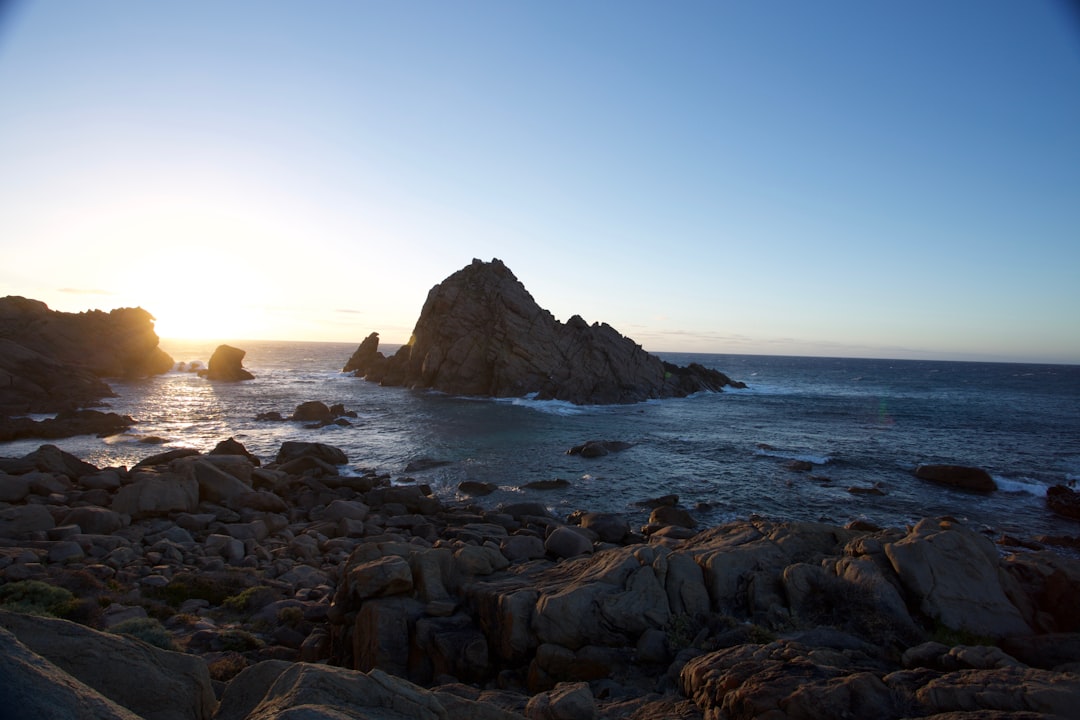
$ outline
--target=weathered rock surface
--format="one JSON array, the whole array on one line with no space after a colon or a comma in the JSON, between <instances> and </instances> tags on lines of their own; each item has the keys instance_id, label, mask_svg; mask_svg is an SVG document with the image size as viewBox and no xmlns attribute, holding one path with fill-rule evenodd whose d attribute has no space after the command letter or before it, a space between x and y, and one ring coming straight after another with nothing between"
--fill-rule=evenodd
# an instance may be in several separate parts
<instances>
[{"instance_id":1,"label":"weathered rock surface","mask_svg":"<svg viewBox=\"0 0 1080 720\"><path fill-rule=\"evenodd\" d=\"M604 323L589 325L578 315L564 324L540 307L509 269L497 259L487 263L476 260L431 289L409 343L388 359L377 352L378 334L368 336L345 366L358 376L387 385L426 388L457 395L496 397L518 397L534 393L541 399L558 399L580 404L632 403L652 398L680 397L704 390L719 391L726 385L740 385L721 373L697 365L681 368L661 361Z\"/></svg>"},{"instance_id":2,"label":"weathered rock surface","mask_svg":"<svg viewBox=\"0 0 1080 720\"><path fill-rule=\"evenodd\" d=\"M198 657L164 650L120 636L96 631L67 621L0 611L0 626L10 632L26 647L116 703L149 720L209 720L217 706L206 663Z\"/></svg>"},{"instance_id":3,"label":"weathered rock surface","mask_svg":"<svg viewBox=\"0 0 1080 720\"><path fill-rule=\"evenodd\" d=\"M198 371L200 376L210 380L233 382L254 379L254 375L242 367L242 360L246 354L244 350L223 344L217 347L209 360L207 369Z\"/></svg>"},{"instance_id":4,"label":"weathered rock surface","mask_svg":"<svg viewBox=\"0 0 1080 720\"><path fill-rule=\"evenodd\" d=\"M7 720L20 720L24 718L39 720L142 720L139 716L105 697L30 650L8 631L0 628L0 718Z\"/></svg>"},{"instance_id":5,"label":"weathered rock surface","mask_svg":"<svg viewBox=\"0 0 1080 720\"><path fill-rule=\"evenodd\" d=\"M13 296L0 298L0 415L33 412L53 412L78 408L113 395L101 378L114 377L137 377L167 372L173 365L172 359L158 347L158 336L154 333L152 316L140 308L117 309L107 313L97 310L80 313L68 313L53 311L39 301Z\"/></svg>"}]
</instances>

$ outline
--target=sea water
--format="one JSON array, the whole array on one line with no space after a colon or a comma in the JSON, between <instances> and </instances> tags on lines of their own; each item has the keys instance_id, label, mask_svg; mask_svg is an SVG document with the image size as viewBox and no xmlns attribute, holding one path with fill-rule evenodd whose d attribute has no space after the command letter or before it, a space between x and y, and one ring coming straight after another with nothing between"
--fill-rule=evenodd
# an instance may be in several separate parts
<instances>
[{"instance_id":1,"label":"sea water","mask_svg":"<svg viewBox=\"0 0 1080 720\"><path fill-rule=\"evenodd\" d=\"M206 451L231 436L267 462L285 440L321 441L343 449L351 460L344 472L375 470L401 482L425 482L441 499L464 499L457 486L466 479L491 483L499 489L475 502L487 508L511 501L540 501L562 516L576 509L625 513L638 522L647 514L635 501L675 493L704 525L755 515L843 524L856 519L900 527L926 516L946 515L1018 535L1080 533L1080 523L1055 516L1044 507L1047 487L1080 479L1080 366L659 353L663 359L680 364L697 362L746 382L749 388L620 406L577 406L562 402L465 398L375 385L339 372L356 345L336 343L245 342L245 365L257 379L238 383L212 382L181 370L137 382L113 381L109 408L139 421L129 432L103 439L87 436L51 442L99 466L130 466L150 454L184 446ZM943 487L914 478L913 469L922 462L973 465L989 470L1000 490L985 495ZM257 421L256 415L274 410L287 417L299 403L312 400L343 404L358 415L349 426L305 427L305 423ZM618 440L634 444L624 451L593 459L566 454L567 449L588 440ZM163 342L162 347L178 361L207 361L214 344ZM43 441L0 443L0 455L17 456L33 450ZM525 489L528 482L558 478L570 481L564 490ZM424 458L446 463L428 470L406 473L407 464Z\"/></svg>"}]
</instances>

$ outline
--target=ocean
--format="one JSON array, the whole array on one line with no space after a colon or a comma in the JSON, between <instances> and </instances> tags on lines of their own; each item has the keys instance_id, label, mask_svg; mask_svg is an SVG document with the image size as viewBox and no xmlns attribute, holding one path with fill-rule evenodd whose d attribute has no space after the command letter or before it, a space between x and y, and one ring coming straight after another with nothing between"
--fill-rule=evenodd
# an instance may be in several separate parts
<instances>
[{"instance_id":1,"label":"ocean","mask_svg":"<svg viewBox=\"0 0 1080 720\"><path fill-rule=\"evenodd\" d=\"M319 441L342 448L351 460L346 472L375 471L428 484L443 500L464 499L457 486L466 479L494 483L499 490L474 502L485 507L516 501L541 501L563 517L576 509L625 513L637 524L648 515L635 501L676 493L704 526L749 516L844 523L859 519L885 526L903 526L923 517L945 515L1019 536L1080 534L1080 523L1052 515L1044 506L1047 487L1080 479L1080 366L703 354L656 353L678 365L696 361L747 383L748 389L622 406L579 406L558 402L464 398L376 385L339 373L356 343L240 342L255 381L216 384L182 371L135 382L110 381L118 397L107 400L112 411L130 415L139 422L129 432L109 438L79 437L51 442L99 466L130 466L148 455L181 446L208 451L219 441L233 436L266 463L285 440ZM941 487L912 476L919 463L971 464L988 470L1000 486L996 493L980 494ZM349 425L310 429L297 422L256 421L255 415L275 410L287 417L299 403L312 400L342 404L359 415ZM593 459L565 454L568 448L593 439L632 442L630 449ZM214 344L162 342L177 362L207 361ZM0 456L18 456L34 450L43 440L0 443ZM570 482L563 490L530 490L525 483L560 478ZM422 458L446 464L405 475L406 465Z\"/></svg>"}]
</instances>

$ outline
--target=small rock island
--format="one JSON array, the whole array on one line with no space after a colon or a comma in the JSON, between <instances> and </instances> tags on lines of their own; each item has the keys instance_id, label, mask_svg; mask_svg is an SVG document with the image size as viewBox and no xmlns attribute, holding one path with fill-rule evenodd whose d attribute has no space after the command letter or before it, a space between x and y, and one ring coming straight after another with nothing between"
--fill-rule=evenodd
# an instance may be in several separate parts
<instances>
[{"instance_id":1,"label":"small rock island","mask_svg":"<svg viewBox=\"0 0 1080 720\"><path fill-rule=\"evenodd\" d=\"M723 374L695 363L683 368L663 361L605 323L589 324L577 314L563 324L539 305L512 272L498 258L486 263L477 259L431 289L409 342L389 358L378 351L378 333L369 334L342 370L384 385L435 390L455 395L494 397L520 397L529 395L579 404L622 404L660 398L683 397L701 391L721 391L725 386L746 387Z\"/></svg>"}]
</instances>

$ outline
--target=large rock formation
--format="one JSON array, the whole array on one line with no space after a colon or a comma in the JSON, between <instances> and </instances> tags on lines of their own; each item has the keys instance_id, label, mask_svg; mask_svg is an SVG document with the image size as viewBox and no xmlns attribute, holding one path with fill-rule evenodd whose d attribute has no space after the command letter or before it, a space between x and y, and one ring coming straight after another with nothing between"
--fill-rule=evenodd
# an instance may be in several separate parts
<instances>
[{"instance_id":1,"label":"large rock formation","mask_svg":"<svg viewBox=\"0 0 1080 720\"><path fill-rule=\"evenodd\" d=\"M242 360L246 354L244 350L223 344L216 348L209 361L207 370L197 371L199 375L210 380L217 380L233 382L254 379L254 375L242 367Z\"/></svg>"},{"instance_id":2,"label":"large rock formation","mask_svg":"<svg viewBox=\"0 0 1080 720\"><path fill-rule=\"evenodd\" d=\"M683 368L661 361L605 323L588 324L577 314L564 324L540 307L517 278L499 259L487 263L476 260L431 289L409 343L388 359L377 352L378 335L373 333L363 342L344 369L381 384L431 389L456 395L518 397L536 393L537 399L558 399L580 404L607 404L636 402L653 398L680 397L704 390L719 391L726 385L741 386L723 374L695 364Z\"/></svg>"},{"instance_id":3,"label":"large rock formation","mask_svg":"<svg viewBox=\"0 0 1080 720\"><path fill-rule=\"evenodd\" d=\"M112 395L110 388L100 379L111 377L138 377L166 372L173 366L173 359L159 348L152 315L140 308L123 308L105 312L97 310L79 313L67 313L50 310L43 302L15 296L0 298L0 414L51 412L80 407Z\"/></svg>"}]
</instances>

